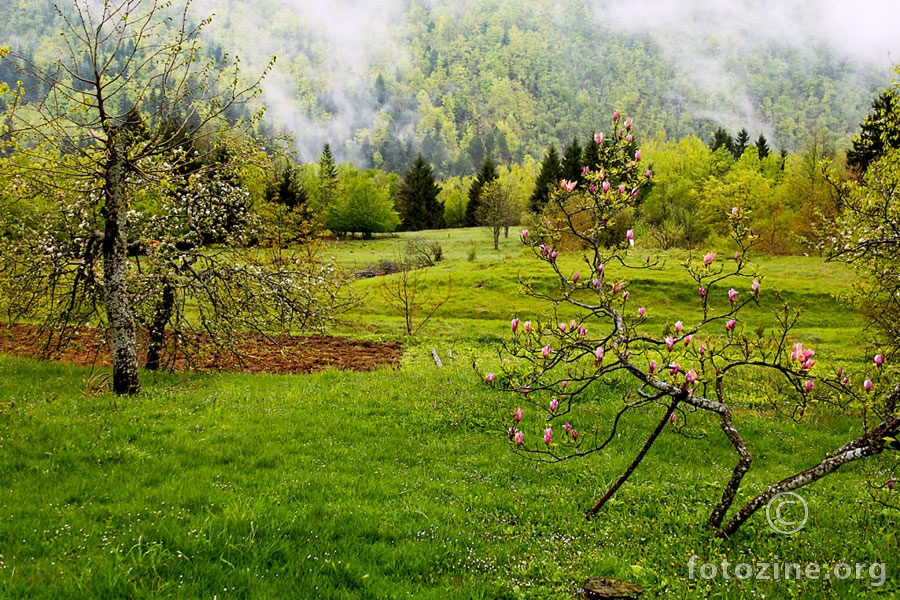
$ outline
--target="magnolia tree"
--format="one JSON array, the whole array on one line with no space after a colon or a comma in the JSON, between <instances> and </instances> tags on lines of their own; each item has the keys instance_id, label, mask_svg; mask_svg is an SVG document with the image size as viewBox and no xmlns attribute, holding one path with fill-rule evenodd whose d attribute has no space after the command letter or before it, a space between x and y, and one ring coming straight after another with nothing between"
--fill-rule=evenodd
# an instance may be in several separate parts
<instances>
[{"instance_id":1,"label":"magnolia tree","mask_svg":"<svg viewBox=\"0 0 900 600\"><path fill-rule=\"evenodd\" d=\"M747 257L757 240L745 211L735 207L727 213L727 221L736 252L726 257L710 252L690 258L682 265L693 282L695 309L663 327L650 325L653 307L643 305L639 294L621 274L630 269L663 268L654 260L633 261L635 232L631 229L612 247L605 244L605 232L612 230L617 218L634 206L642 188L654 174L643 166L641 152L635 145L631 120L615 114L610 135L598 134L599 162L585 169L583 183L561 181L537 229L523 231L521 239L556 282L551 291L524 282L527 294L542 300L552 309L547 317L511 320L511 337L502 347L502 373L487 373L487 382L516 395L519 405L509 413L508 440L515 452L551 463L604 451L614 440L622 417L633 411L657 415L655 427L629 467L587 513L594 515L632 474L660 434L668 427L689 436L699 413L713 414L735 451L735 466L707 520L720 536L731 534L775 495L810 484L850 462L881 453L900 428L897 406L900 385L893 385L884 357L878 353L870 359L871 374L818 365L815 350L794 342L791 334L798 317L782 302L769 331L751 326L746 316L766 292ZM752 389L758 391L763 385L774 415L802 421L822 405L832 405L863 414L859 435L844 445L815 455L809 468L770 485L743 505L731 510L743 480L754 462L750 446L741 434L732 408ZM598 415L592 406L604 392L593 390L623 378L631 384L623 402L607 399L613 406ZM577 267L563 257L560 247L579 247Z\"/></svg>"}]
</instances>

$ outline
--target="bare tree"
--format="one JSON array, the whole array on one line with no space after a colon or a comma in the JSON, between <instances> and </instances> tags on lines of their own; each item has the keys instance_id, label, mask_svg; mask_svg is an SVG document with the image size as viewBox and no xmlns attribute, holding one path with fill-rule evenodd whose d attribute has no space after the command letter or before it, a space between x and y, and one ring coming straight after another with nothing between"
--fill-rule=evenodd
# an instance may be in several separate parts
<instances>
[{"instance_id":1,"label":"bare tree","mask_svg":"<svg viewBox=\"0 0 900 600\"><path fill-rule=\"evenodd\" d=\"M41 81L48 91L42 102L15 104L8 117L10 136L28 178L28 184L66 199L64 221L73 221L81 234L69 240L67 270L51 276L54 289L66 287L72 300L53 308L64 326L77 314L76 308L95 303L102 307L110 334L113 358L113 390L118 394L134 394L140 390L134 309L128 286L131 200L136 193L152 188L163 188L190 165L203 163L199 148L185 151L185 139L223 127L241 126L223 124L226 117L257 93L259 80L245 84L238 70L238 59L225 56L224 61L202 59L199 39L210 19L192 22L189 1L177 12L164 0L110 0L102 3L76 0L56 8L62 22L62 57L51 67L40 66L12 53L22 70ZM60 248L47 240L46 247Z\"/></svg>"}]
</instances>

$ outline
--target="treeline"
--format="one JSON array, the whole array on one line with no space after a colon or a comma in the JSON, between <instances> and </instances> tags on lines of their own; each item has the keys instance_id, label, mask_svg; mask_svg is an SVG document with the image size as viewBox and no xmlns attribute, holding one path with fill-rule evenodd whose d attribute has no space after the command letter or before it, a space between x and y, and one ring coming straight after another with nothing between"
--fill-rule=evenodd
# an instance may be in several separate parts
<instances>
[{"instance_id":1,"label":"treeline","mask_svg":"<svg viewBox=\"0 0 900 600\"><path fill-rule=\"evenodd\" d=\"M314 129L340 128L341 137L332 135L334 155L362 167L403 174L420 153L440 178L465 177L479 170L486 158L508 168L541 159L548 146L567 144L577 135L590 135L601 117L617 109L634 116L649 137L676 140L695 135L708 142L721 125L721 107L750 105L753 114L741 113L748 123L763 123L773 148L802 153L813 130L838 147L848 144L873 95L884 86L887 74L855 64L823 45L800 52L795 46L773 42L718 47L714 58L739 85L711 96L688 82L650 37L624 31L599 18L587 0L568 0L549 4L539 0L411 1L404 4L397 28L378 34L389 41L385 48L348 65L340 62L333 41L308 14L274 0L224 1L215 4L210 54L222 53L217 48L241 49L248 65L260 70L272 53L277 55L278 99L267 99L274 119L260 132L267 135L286 127L315 124ZM40 63L57 52L57 22L50 4L17 2L4 16L0 41ZM321 137L301 159L313 162L322 142ZM0 81L16 81L13 73L0 73ZM696 35L712 24L698 21Z\"/></svg>"}]
</instances>

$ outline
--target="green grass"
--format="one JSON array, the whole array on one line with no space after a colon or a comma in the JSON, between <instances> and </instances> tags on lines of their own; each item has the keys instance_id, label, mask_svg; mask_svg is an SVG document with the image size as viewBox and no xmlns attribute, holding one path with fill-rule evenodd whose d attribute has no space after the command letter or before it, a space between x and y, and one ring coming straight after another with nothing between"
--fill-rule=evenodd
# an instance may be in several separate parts
<instances>
[{"instance_id":1,"label":"green grass","mask_svg":"<svg viewBox=\"0 0 900 600\"><path fill-rule=\"evenodd\" d=\"M631 414L609 452L554 465L533 463L509 451L503 431L516 400L482 384L472 358L482 369L496 359L496 342L507 334L509 315L536 313L540 307L519 296L516 274L528 272L528 257L510 240L495 254L484 231L448 232L444 263L421 274L438 282L452 274L454 297L420 338L404 341L408 352L400 369L360 373L326 372L308 376L236 375L144 375L145 391L135 400L88 394L88 370L0 356L0 598L571 598L581 581L594 574L618 577L645 586L649 598L812 598L899 597L897 514L872 504L861 484L865 466L855 464L801 492L811 508L808 527L792 537L773 534L761 512L728 541L712 537L703 525L734 463L733 450L713 420L700 416L691 426L707 436L696 441L665 431L639 470L595 520L582 515L628 463L661 414ZM758 409L737 406L737 423L757 457L740 499L750 498L761 486L811 464L858 432L858 420L822 411L803 424L777 422ZM811 326L797 335L827 347L858 347L857 321L829 298L849 281L845 273L825 278L835 268L815 258L765 258L766 286L779 286L806 306ZM887 563L887 582L875 588L865 580L752 581L688 579L688 558L693 552L702 562L752 562ZM400 336L399 318L371 292L362 306L343 318L342 332L385 338ZM687 310L678 296L668 296L668 273L642 275L633 295L645 298L659 327ZM397 240L338 243L339 259L358 254L367 265ZM610 418L610 406L600 402L588 407L601 423ZM896 459L886 455L867 468L887 470ZM437 348L447 364L440 369L431 362L430 348ZM475 261L468 261L468 246L480 243ZM598 396L619 396L622 383Z\"/></svg>"}]
</instances>

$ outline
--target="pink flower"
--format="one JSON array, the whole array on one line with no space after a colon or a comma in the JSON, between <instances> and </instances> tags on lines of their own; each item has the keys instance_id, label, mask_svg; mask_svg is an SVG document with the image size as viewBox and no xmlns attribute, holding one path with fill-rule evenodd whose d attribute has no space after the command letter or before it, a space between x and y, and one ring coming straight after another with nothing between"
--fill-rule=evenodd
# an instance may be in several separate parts
<instances>
[{"instance_id":1,"label":"pink flower","mask_svg":"<svg viewBox=\"0 0 900 600\"><path fill-rule=\"evenodd\" d=\"M583 175L588 175L590 171L590 167L588 166L584 166L582 172Z\"/></svg>"},{"instance_id":2,"label":"pink flower","mask_svg":"<svg viewBox=\"0 0 900 600\"><path fill-rule=\"evenodd\" d=\"M625 185L626 184L620 184L618 188L618 192L623 195L625 194L627 189Z\"/></svg>"},{"instance_id":3,"label":"pink flower","mask_svg":"<svg viewBox=\"0 0 900 600\"><path fill-rule=\"evenodd\" d=\"M737 323L736 319L730 319L726 324L726 329L729 331L733 331L735 328Z\"/></svg>"},{"instance_id":4,"label":"pink flower","mask_svg":"<svg viewBox=\"0 0 900 600\"><path fill-rule=\"evenodd\" d=\"M555 261L558 256L558 255L557 251L551 251L549 255L549 258L551 262Z\"/></svg>"},{"instance_id":5,"label":"pink flower","mask_svg":"<svg viewBox=\"0 0 900 600\"><path fill-rule=\"evenodd\" d=\"M733 215L737 215L739 212L739 208L735 206L731 210L731 214Z\"/></svg>"},{"instance_id":6,"label":"pink flower","mask_svg":"<svg viewBox=\"0 0 900 600\"><path fill-rule=\"evenodd\" d=\"M486 377L487 381L489 384L493 384L493 383L495 379L495 375L493 372L489 372Z\"/></svg>"},{"instance_id":7,"label":"pink flower","mask_svg":"<svg viewBox=\"0 0 900 600\"><path fill-rule=\"evenodd\" d=\"M598 274L602 277L605 273L605 264L601 263L597 268L597 270Z\"/></svg>"},{"instance_id":8,"label":"pink flower","mask_svg":"<svg viewBox=\"0 0 900 600\"><path fill-rule=\"evenodd\" d=\"M704 287L700 287L698 291L699 295L701 298L705 298L707 294L707 292L705 288Z\"/></svg>"},{"instance_id":9,"label":"pink flower","mask_svg":"<svg viewBox=\"0 0 900 600\"><path fill-rule=\"evenodd\" d=\"M564 179L561 182L561 188L565 190L570 192L574 190L577 185L577 181L568 181Z\"/></svg>"},{"instance_id":10,"label":"pink flower","mask_svg":"<svg viewBox=\"0 0 900 600\"><path fill-rule=\"evenodd\" d=\"M706 267L707 266L711 265L714 260L716 255L715 252L709 252L704 256L703 263Z\"/></svg>"},{"instance_id":11,"label":"pink flower","mask_svg":"<svg viewBox=\"0 0 900 600\"><path fill-rule=\"evenodd\" d=\"M637 150L635 153L635 161L639 163L642 157L642 152L641 150Z\"/></svg>"},{"instance_id":12,"label":"pink flower","mask_svg":"<svg viewBox=\"0 0 900 600\"><path fill-rule=\"evenodd\" d=\"M602 185L602 189L604 193L609 192L611 188L611 185L609 181L604 181Z\"/></svg>"},{"instance_id":13,"label":"pink flower","mask_svg":"<svg viewBox=\"0 0 900 600\"><path fill-rule=\"evenodd\" d=\"M687 335L684 339L684 344L685 346L690 345L691 341L692 343L693 335Z\"/></svg>"},{"instance_id":14,"label":"pink flower","mask_svg":"<svg viewBox=\"0 0 900 600\"><path fill-rule=\"evenodd\" d=\"M675 341L673 337L665 337L665 342L667 349L671 351L674 347Z\"/></svg>"},{"instance_id":15,"label":"pink flower","mask_svg":"<svg viewBox=\"0 0 900 600\"><path fill-rule=\"evenodd\" d=\"M814 386L814 384L812 380L807 380L805 383L805 389L807 393L811 392Z\"/></svg>"},{"instance_id":16,"label":"pink flower","mask_svg":"<svg viewBox=\"0 0 900 600\"><path fill-rule=\"evenodd\" d=\"M572 430L572 425L571 427L570 423L566 422L564 425L564 430L567 436L568 435L570 434Z\"/></svg>"},{"instance_id":17,"label":"pink flower","mask_svg":"<svg viewBox=\"0 0 900 600\"><path fill-rule=\"evenodd\" d=\"M676 421L676 416L674 412L669 414L669 420L670 424L674 425Z\"/></svg>"},{"instance_id":18,"label":"pink flower","mask_svg":"<svg viewBox=\"0 0 900 600\"><path fill-rule=\"evenodd\" d=\"M870 392L873 388L873 383L870 379L866 379L864 382L864 388L866 392Z\"/></svg>"},{"instance_id":19,"label":"pink flower","mask_svg":"<svg viewBox=\"0 0 900 600\"><path fill-rule=\"evenodd\" d=\"M577 284L580 278L580 273L577 273L577 272L573 275L572 282L573 280L573 284Z\"/></svg>"},{"instance_id":20,"label":"pink flower","mask_svg":"<svg viewBox=\"0 0 900 600\"><path fill-rule=\"evenodd\" d=\"M561 388L564 392L568 385L568 381L562 381L561 386Z\"/></svg>"},{"instance_id":21,"label":"pink flower","mask_svg":"<svg viewBox=\"0 0 900 600\"><path fill-rule=\"evenodd\" d=\"M578 324L574 319L570 322L569 327L569 329L573 331L574 331L578 328Z\"/></svg>"},{"instance_id":22,"label":"pink flower","mask_svg":"<svg viewBox=\"0 0 900 600\"><path fill-rule=\"evenodd\" d=\"M751 285L751 288L754 294L754 295L758 295L760 290L760 283L758 280L754 280Z\"/></svg>"},{"instance_id":23,"label":"pink flower","mask_svg":"<svg viewBox=\"0 0 900 600\"><path fill-rule=\"evenodd\" d=\"M630 132L625 138L625 139L627 143L631 143L633 140L634 139L632 134Z\"/></svg>"},{"instance_id":24,"label":"pink flower","mask_svg":"<svg viewBox=\"0 0 900 600\"><path fill-rule=\"evenodd\" d=\"M647 179L651 179L653 175L652 170L649 170L649 169L645 172L645 176Z\"/></svg>"},{"instance_id":25,"label":"pink flower","mask_svg":"<svg viewBox=\"0 0 900 600\"><path fill-rule=\"evenodd\" d=\"M696 382L698 378L698 376L695 370L691 369L686 373L685 378L685 379L688 384L692 384Z\"/></svg>"},{"instance_id":26,"label":"pink flower","mask_svg":"<svg viewBox=\"0 0 900 600\"><path fill-rule=\"evenodd\" d=\"M874 358L874 362L877 367L881 367L884 362L884 356L881 354L876 354Z\"/></svg>"},{"instance_id":27,"label":"pink flower","mask_svg":"<svg viewBox=\"0 0 900 600\"><path fill-rule=\"evenodd\" d=\"M657 363L655 360L651 360L649 364L649 372L650 374L654 373L657 367Z\"/></svg>"},{"instance_id":28,"label":"pink flower","mask_svg":"<svg viewBox=\"0 0 900 600\"><path fill-rule=\"evenodd\" d=\"M634 245L634 231L633 229L629 229L626 233L626 240L629 244L629 245L633 247Z\"/></svg>"},{"instance_id":29,"label":"pink flower","mask_svg":"<svg viewBox=\"0 0 900 600\"><path fill-rule=\"evenodd\" d=\"M522 408L518 408L514 415L514 419L516 423L520 422L523 416L523 410Z\"/></svg>"},{"instance_id":30,"label":"pink flower","mask_svg":"<svg viewBox=\"0 0 900 600\"><path fill-rule=\"evenodd\" d=\"M511 328L513 333L516 333L518 326L521 320L517 318L513 318L511 322Z\"/></svg>"},{"instance_id":31,"label":"pink flower","mask_svg":"<svg viewBox=\"0 0 900 600\"><path fill-rule=\"evenodd\" d=\"M523 326L524 331L527 333L531 332L532 326L531 322L530 321L526 321Z\"/></svg>"},{"instance_id":32,"label":"pink flower","mask_svg":"<svg viewBox=\"0 0 900 600\"><path fill-rule=\"evenodd\" d=\"M521 238L523 241L524 242L527 238L529 235L529 230L526 229L522 231Z\"/></svg>"},{"instance_id":33,"label":"pink flower","mask_svg":"<svg viewBox=\"0 0 900 600\"><path fill-rule=\"evenodd\" d=\"M626 290L627 291L624 291L622 295L623 299L623 300L627 300L629 298L630 294L630 292Z\"/></svg>"},{"instance_id":34,"label":"pink flower","mask_svg":"<svg viewBox=\"0 0 900 600\"><path fill-rule=\"evenodd\" d=\"M886 484L888 489L892 491L894 486L897 481L897 479L893 477L891 477Z\"/></svg>"},{"instance_id":35,"label":"pink flower","mask_svg":"<svg viewBox=\"0 0 900 600\"><path fill-rule=\"evenodd\" d=\"M521 431L517 431L515 434L515 442L517 447L521 447L523 445L524 441L524 433Z\"/></svg>"},{"instance_id":36,"label":"pink flower","mask_svg":"<svg viewBox=\"0 0 900 600\"><path fill-rule=\"evenodd\" d=\"M545 444L549 447L552 438L553 432L552 433L552 428L549 427L545 429L544 434L544 440Z\"/></svg>"},{"instance_id":37,"label":"pink flower","mask_svg":"<svg viewBox=\"0 0 900 600\"><path fill-rule=\"evenodd\" d=\"M728 295L729 302L733 304L736 300L738 296L738 292L733 288L729 290Z\"/></svg>"},{"instance_id":38,"label":"pink flower","mask_svg":"<svg viewBox=\"0 0 900 600\"><path fill-rule=\"evenodd\" d=\"M578 431L573 428L572 431L572 435L573 441L577 441L578 437Z\"/></svg>"},{"instance_id":39,"label":"pink flower","mask_svg":"<svg viewBox=\"0 0 900 600\"><path fill-rule=\"evenodd\" d=\"M614 111L612 119L613 119L613 122L617 122L619 120L620 116L620 114L618 110Z\"/></svg>"},{"instance_id":40,"label":"pink flower","mask_svg":"<svg viewBox=\"0 0 900 600\"><path fill-rule=\"evenodd\" d=\"M596 278L592 280L592 284L594 288L599 288L600 284L601 283L599 279Z\"/></svg>"},{"instance_id":41,"label":"pink flower","mask_svg":"<svg viewBox=\"0 0 900 600\"><path fill-rule=\"evenodd\" d=\"M603 360L605 353L604 349L602 346L598 346L595 351L596 361L598 365Z\"/></svg>"},{"instance_id":42,"label":"pink flower","mask_svg":"<svg viewBox=\"0 0 900 600\"><path fill-rule=\"evenodd\" d=\"M547 358L552 352L551 345L549 344L542 348L542 354L544 358Z\"/></svg>"},{"instance_id":43,"label":"pink flower","mask_svg":"<svg viewBox=\"0 0 900 600\"><path fill-rule=\"evenodd\" d=\"M583 326L582 325L579 329L579 334L583 337L585 337L587 334L587 329Z\"/></svg>"},{"instance_id":44,"label":"pink flower","mask_svg":"<svg viewBox=\"0 0 900 600\"><path fill-rule=\"evenodd\" d=\"M643 306L638 309L638 313L639 317L644 317L645 313L645 306L644 308Z\"/></svg>"},{"instance_id":45,"label":"pink flower","mask_svg":"<svg viewBox=\"0 0 900 600\"><path fill-rule=\"evenodd\" d=\"M701 357L705 354L706 350L706 346L702 345L698 348L698 353Z\"/></svg>"},{"instance_id":46,"label":"pink flower","mask_svg":"<svg viewBox=\"0 0 900 600\"><path fill-rule=\"evenodd\" d=\"M738 252L736 252L734 256L734 260L735 262L739 262L740 260L740 253Z\"/></svg>"},{"instance_id":47,"label":"pink flower","mask_svg":"<svg viewBox=\"0 0 900 600\"><path fill-rule=\"evenodd\" d=\"M565 333L567 329L567 325L565 323L561 323L559 326L560 331L563 333Z\"/></svg>"},{"instance_id":48,"label":"pink flower","mask_svg":"<svg viewBox=\"0 0 900 600\"><path fill-rule=\"evenodd\" d=\"M678 334L682 331L683 327L683 322L679 320L674 324L675 333Z\"/></svg>"},{"instance_id":49,"label":"pink flower","mask_svg":"<svg viewBox=\"0 0 900 600\"><path fill-rule=\"evenodd\" d=\"M594 142L598 145L602 145L602 144L604 140L604 134L601 132L594 134Z\"/></svg>"},{"instance_id":50,"label":"pink flower","mask_svg":"<svg viewBox=\"0 0 900 600\"><path fill-rule=\"evenodd\" d=\"M555 413L559 405L559 401L555 398L551 400L550 405L550 411Z\"/></svg>"},{"instance_id":51,"label":"pink flower","mask_svg":"<svg viewBox=\"0 0 900 600\"><path fill-rule=\"evenodd\" d=\"M630 130L632 128L633 120L631 117L628 117L625 122L625 128L626 130Z\"/></svg>"},{"instance_id":52,"label":"pink flower","mask_svg":"<svg viewBox=\"0 0 900 600\"><path fill-rule=\"evenodd\" d=\"M678 374L680 371L680 365L677 363L673 363L669 366L670 370L670 375L674 376Z\"/></svg>"}]
</instances>

